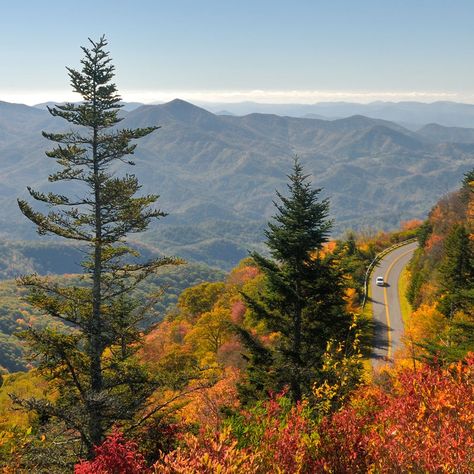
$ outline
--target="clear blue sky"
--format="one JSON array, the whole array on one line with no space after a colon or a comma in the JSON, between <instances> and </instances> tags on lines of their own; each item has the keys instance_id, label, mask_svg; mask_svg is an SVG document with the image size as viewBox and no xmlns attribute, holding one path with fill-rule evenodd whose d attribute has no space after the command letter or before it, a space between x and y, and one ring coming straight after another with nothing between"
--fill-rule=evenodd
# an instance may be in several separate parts
<instances>
[{"instance_id":1,"label":"clear blue sky","mask_svg":"<svg viewBox=\"0 0 474 474\"><path fill-rule=\"evenodd\" d=\"M69 89L65 66L78 67L81 56L80 46L86 44L88 37L97 38L104 33L109 40L109 46L117 71L116 82L126 100L158 100L178 94L184 98L222 101L250 99L277 102L313 102L340 98L366 101L378 99L395 100L410 98L429 101L440 99L474 102L474 1L466 0L267 0L94 0L71 1L67 0L0 0L0 100L32 102L37 98L62 99Z\"/></svg>"}]
</instances>

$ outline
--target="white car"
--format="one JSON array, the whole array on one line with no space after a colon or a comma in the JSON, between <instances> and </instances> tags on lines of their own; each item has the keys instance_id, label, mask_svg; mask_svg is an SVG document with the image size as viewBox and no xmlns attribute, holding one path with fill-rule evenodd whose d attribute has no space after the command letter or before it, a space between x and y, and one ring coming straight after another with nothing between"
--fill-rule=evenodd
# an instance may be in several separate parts
<instances>
[{"instance_id":1,"label":"white car","mask_svg":"<svg viewBox=\"0 0 474 474\"><path fill-rule=\"evenodd\" d=\"M377 278L376 276L376 285L379 286L384 286L384 278L382 276L378 276Z\"/></svg>"}]
</instances>

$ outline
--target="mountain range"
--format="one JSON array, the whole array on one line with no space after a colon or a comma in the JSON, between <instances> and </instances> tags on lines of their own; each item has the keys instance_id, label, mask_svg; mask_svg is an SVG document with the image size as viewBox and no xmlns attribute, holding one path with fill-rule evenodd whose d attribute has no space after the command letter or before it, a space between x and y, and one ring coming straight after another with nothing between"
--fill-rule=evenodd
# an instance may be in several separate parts
<instances>
[{"instance_id":1,"label":"mountain range","mask_svg":"<svg viewBox=\"0 0 474 474\"><path fill-rule=\"evenodd\" d=\"M247 254L248 249L263 249L263 228L274 212L275 189L283 192L294 154L299 156L315 187L323 188L321 196L330 198L332 216L335 220L335 235L349 228L389 228L397 226L401 220L424 217L438 197L456 188L464 173L473 167L474 159L474 129L428 124L414 131L394 122L357 115L333 120L302 118L255 113L243 116L217 115L189 103L177 99L162 105L144 105L124 112L123 127L161 125L160 129L138 143L133 170L143 185L143 191L160 194L159 207L170 214L141 237L145 243L163 252L227 269ZM40 108L0 102L0 238L8 240L37 238L33 226L18 211L15 198L27 196L26 185L45 190L66 191L66 186L48 183L47 176L56 165L43 154L52 144L40 136L42 130L53 131L68 129L67 125ZM82 192L67 184L67 192ZM120 165L115 172L124 171Z\"/></svg>"},{"instance_id":2,"label":"mountain range","mask_svg":"<svg viewBox=\"0 0 474 474\"><path fill-rule=\"evenodd\" d=\"M392 102L382 101L377 101L366 104L346 102L322 102L314 104L270 104L250 102L230 103L203 103L199 105L212 112L220 114L245 115L252 113L266 113L303 118L316 118L330 120L356 115L363 115L369 117L396 122L411 130L417 130L426 124L433 123L450 127L474 127L474 105L449 101L440 101L429 103L413 101Z\"/></svg>"},{"instance_id":3,"label":"mountain range","mask_svg":"<svg viewBox=\"0 0 474 474\"><path fill-rule=\"evenodd\" d=\"M390 102L384 101L377 101L369 103L333 102L323 102L312 104L292 104L247 102L223 103L198 102L197 105L217 115L243 116L254 113L269 114L301 118L309 118L327 120L333 120L358 115L395 122L410 130L417 131L425 125L433 123L449 127L474 128L474 104L463 103L448 101L440 101L428 103L413 101ZM146 104L138 102L122 102L123 110L128 112ZM35 105L36 108L46 110L47 106L54 106L55 102L48 102Z\"/></svg>"}]
</instances>

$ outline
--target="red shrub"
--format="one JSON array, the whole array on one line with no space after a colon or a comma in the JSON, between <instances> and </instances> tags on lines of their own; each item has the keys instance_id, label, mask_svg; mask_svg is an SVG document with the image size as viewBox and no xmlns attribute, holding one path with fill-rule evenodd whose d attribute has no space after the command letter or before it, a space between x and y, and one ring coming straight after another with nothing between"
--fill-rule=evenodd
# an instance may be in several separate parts
<instances>
[{"instance_id":1,"label":"red shrub","mask_svg":"<svg viewBox=\"0 0 474 474\"><path fill-rule=\"evenodd\" d=\"M75 466L74 473L77 474L140 474L150 472L146 465L144 457L138 452L138 448L135 442L125 440L120 432L114 431L101 445L95 448L96 457L90 461L83 461Z\"/></svg>"},{"instance_id":2,"label":"red shrub","mask_svg":"<svg viewBox=\"0 0 474 474\"><path fill-rule=\"evenodd\" d=\"M415 371L404 369L395 379L392 393L386 393L380 389L361 390L353 402L353 406L340 411L322 422L319 429L321 443L319 449L319 467L330 472L445 472L474 473L474 357L470 356L464 361L445 369L423 366Z\"/></svg>"}]
</instances>

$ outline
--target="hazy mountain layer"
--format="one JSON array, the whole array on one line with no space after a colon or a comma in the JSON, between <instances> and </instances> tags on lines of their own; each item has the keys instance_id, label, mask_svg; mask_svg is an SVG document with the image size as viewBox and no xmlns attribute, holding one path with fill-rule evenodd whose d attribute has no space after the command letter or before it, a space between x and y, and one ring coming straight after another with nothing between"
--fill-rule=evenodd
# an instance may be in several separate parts
<instances>
[{"instance_id":1,"label":"hazy mountain layer","mask_svg":"<svg viewBox=\"0 0 474 474\"><path fill-rule=\"evenodd\" d=\"M338 232L349 227L394 227L402 220L424 216L439 196L456 187L461 177L474 164L473 132L437 126L425 127L418 132L412 132L392 122L356 116L331 121L253 114L241 117L215 115L183 101L176 100L166 104L140 107L125 114L124 128L160 124L161 129L139 142L135 159L137 165L134 170L143 184L143 190L160 194L159 206L170 214L144 236L144 240L155 245L160 251L228 268L246 255L248 249L261 246L263 225L274 212L275 189L283 191L293 154L299 155L315 186L324 188L323 194L331 199L331 208ZM65 128L64 124L37 108L0 103L0 236L11 240L35 238L33 226L20 215L15 203L16 197L25 195L26 186L65 191L65 187L47 183L47 175L54 165L43 153L52 145L41 137L41 131ZM68 186L67 192L83 193Z\"/></svg>"},{"instance_id":2,"label":"hazy mountain layer","mask_svg":"<svg viewBox=\"0 0 474 474\"><path fill-rule=\"evenodd\" d=\"M236 115L244 115L255 112L262 113L268 113L296 117L335 119L355 115L363 115L368 117L393 121L415 130L428 123L436 123L444 126L455 127L474 127L474 105L447 101L439 101L431 103L427 103L412 101L393 102L377 101L367 104L344 102L322 102L314 104L269 104L248 102L234 103L202 104L206 109L216 113L224 113Z\"/></svg>"}]
</instances>

